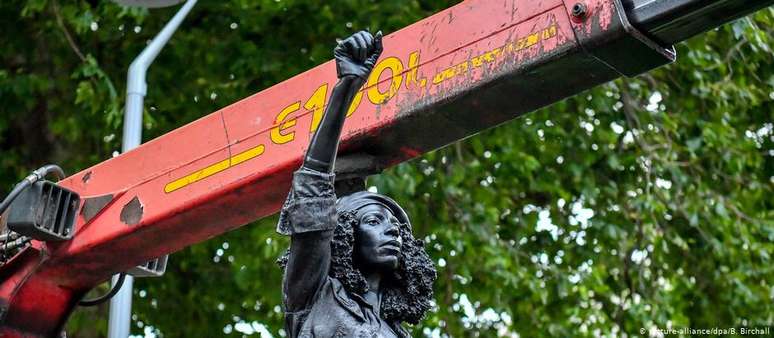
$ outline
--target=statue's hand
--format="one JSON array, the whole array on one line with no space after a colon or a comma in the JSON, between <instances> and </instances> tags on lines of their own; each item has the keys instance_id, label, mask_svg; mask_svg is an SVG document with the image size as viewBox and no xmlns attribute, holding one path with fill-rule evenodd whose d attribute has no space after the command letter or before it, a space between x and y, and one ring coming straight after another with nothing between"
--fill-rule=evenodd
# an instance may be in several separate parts
<instances>
[{"instance_id":1,"label":"statue's hand","mask_svg":"<svg viewBox=\"0 0 774 338\"><path fill-rule=\"evenodd\" d=\"M349 75L354 75L366 80L383 50L382 41L382 35L381 30L374 35L366 31L361 31L340 42L334 50L334 57L336 61L337 70L337 74L339 78Z\"/></svg>"}]
</instances>

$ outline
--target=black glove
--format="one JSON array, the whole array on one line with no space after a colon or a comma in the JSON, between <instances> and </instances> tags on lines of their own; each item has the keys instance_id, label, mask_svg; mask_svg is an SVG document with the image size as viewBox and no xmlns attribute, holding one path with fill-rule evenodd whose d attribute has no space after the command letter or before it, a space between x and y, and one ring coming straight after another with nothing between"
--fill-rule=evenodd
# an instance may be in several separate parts
<instances>
[{"instance_id":1,"label":"black glove","mask_svg":"<svg viewBox=\"0 0 774 338\"><path fill-rule=\"evenodd\" d=\"M378 31L373 37L368 31L361 31L340 42L334 50L334 57L336 61L338 79L350 75L356 76L364 80L366 80L383 50L382 41L382 32Z\"/></svg>"}]
</instances>

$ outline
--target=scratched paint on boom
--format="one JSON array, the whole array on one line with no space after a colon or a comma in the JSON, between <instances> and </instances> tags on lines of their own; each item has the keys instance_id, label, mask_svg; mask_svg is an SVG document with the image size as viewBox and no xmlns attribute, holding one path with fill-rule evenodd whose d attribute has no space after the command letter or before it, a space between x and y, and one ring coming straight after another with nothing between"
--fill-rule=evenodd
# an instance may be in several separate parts
<instances>
[{"instance_id":1,"label":"scratched paint on boom","mask_svg":"<svg viewBox=\"0 0 774 338\"><path fill-rule=\"evenodd\" d=\"M375 118L380 118L378 106L384 104L402 91L415 90L420 97L440 93L444 86L457 80L468 81L478 81L487 72L495 71L509 60L515 61L526 56L521 53L540 46L544 42L556 37L558 29L554 20L550 20L545 28L533 31L528 34L509 39L505 44L474 54L462 61L435 72L432 76L426 77L423 72L420 51L412 51L405 61L396 56L383 57L377 64L363 89L356 96L347 114L348 118L356 114L366 98L368 103L377 106ZM311 118L310 128L304 130L310 134L314 132L320 123L327 101L330 87L328 83L322 83L306 99L289 103L274 116L272 127L261 132L268 133L269 142L255 146L235 154L230 154L228 158L194 171L165 185L164 192L170 193L190 185L245 162L258 158L265 153L266 147L281 147L297 140L297 133L301 132L297 121L303 118ZM308 139L304 138L299 142L306 143ZM358 132L350 129L349 133ZM390 76L382 76L389 72Z\"/></svg>"}]
</instances>

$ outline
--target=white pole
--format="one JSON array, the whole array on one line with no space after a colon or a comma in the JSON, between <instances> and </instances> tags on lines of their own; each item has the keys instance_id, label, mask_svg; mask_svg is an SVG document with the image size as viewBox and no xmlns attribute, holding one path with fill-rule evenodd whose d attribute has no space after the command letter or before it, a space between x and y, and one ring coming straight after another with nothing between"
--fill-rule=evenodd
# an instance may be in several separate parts
<instances>
[{"instance_id":1,"label":"white pole","mask_svg":"<svg viewBox=\"0 0 774 338\"><path fill-rule=\"evenodd\" d=\"M150 65L196 3L198 0L188 0L142 52L135 59L129 67L127 81L127 94L125 108L122 142L122 152L130 151L141 144L142 136L142 118L144 97L147 93L146 74ZM110 306L108 336L112 338L127 338L130 332L133 277L127 274L120 291L110 300ZM118 276L113 276L112 285L116 283Z\"/></svg>"}]
</instances>

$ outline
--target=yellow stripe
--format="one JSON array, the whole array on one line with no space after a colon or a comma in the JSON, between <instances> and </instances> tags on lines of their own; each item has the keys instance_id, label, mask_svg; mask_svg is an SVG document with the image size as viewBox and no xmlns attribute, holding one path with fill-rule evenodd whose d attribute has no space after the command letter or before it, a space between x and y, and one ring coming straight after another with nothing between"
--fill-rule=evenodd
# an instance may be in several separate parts
<instances>
[{"instance_id":1,"label":"yellow stripe","mask_svg":"<svg viewBox=\"0 0 774 338\"><path fill-rule=\"evenodd\" d=\"M263 144L233 156L228 159L221 161L194 172L179 179L173 181L164 186L164 190L166 193L170 193L225 170L229 168L259 156L264 153L265 148Z\"/></svg>"},{"instance_id":2,"label":"yellow stripe","mask_svg":"<svg viewBox=\"0 0 774 338\"><path fill-rule=\"evenodd\" d=\"M231 167L256 157L260 155L264 152L264 145L260 145L255 147L231 157Z\"/></svg>"}]
</instances>

